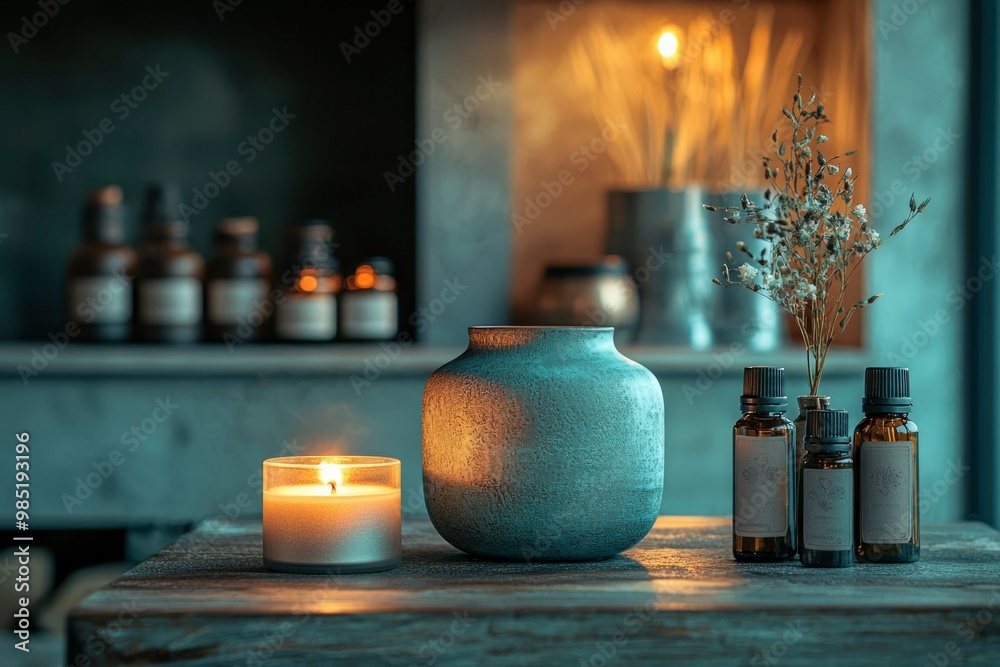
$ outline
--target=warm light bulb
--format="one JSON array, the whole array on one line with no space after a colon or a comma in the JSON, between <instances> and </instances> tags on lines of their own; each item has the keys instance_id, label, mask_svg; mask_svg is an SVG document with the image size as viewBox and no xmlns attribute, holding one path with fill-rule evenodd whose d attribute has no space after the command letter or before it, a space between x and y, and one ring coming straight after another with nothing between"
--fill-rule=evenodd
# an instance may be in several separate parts
<instances>
[{"instance_id":1,"label":"warm light bulb","mask_svg":"<svg viewBox=\"0 0 1000 667\"><path fill-rule=\"evenodd\" d=\"M319 467L319 475L321 482L325 485L330 485L335 494L337 488L341 486L343 481L342 470L341 466L323 461Z\"/></svg>"},{"instance_id":2,"label":"warm light bulb","mask_svg":"<svg viewBox=\"0 0 1000 667\"><path fill-rule=\"evenodd\" d=\"M662 59L664 68L673 69L680 63L680 47L679 32L675 27L671 26L662 30L657 40L657 50Z\"/></svg>"},{"instance_id":3,"label":"warm light bulb","mask_svg":"<svg viewBox=\"0 0 1000 667\"><path fill-rule=\"evenodd\" d=\"M676 55L678 51L679 43L676 35L669 31L665 31L660 36L657 43L658 50L661 56L665 58L670 58Z\"/></svg>"}]
</instances>

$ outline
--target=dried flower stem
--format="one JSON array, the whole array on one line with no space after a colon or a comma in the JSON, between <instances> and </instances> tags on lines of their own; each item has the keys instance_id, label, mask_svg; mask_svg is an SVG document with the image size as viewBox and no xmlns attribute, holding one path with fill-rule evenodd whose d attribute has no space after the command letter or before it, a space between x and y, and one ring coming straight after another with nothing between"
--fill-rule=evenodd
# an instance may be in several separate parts
<instances>
[{"instance_id":1,"label":"dried flower stem","mask_svg":"<svg viewBox=\"0 0 1000 667\"><path fill-rule=\"evenodd\" d=\"M856 151L826 158L820 147L828 138L818 132L821 124L828 122L822 103L817 103L814 95L803 102L801 75L791 108L781 108L791 127L789 142L780 141L776 130L772 135L772 155L763 158L764 178L769 185L760 207L743 195L739 207L704 207L711 211L722 210L728 213L726 221L733 224L744 222L755 225L754 237L768 241L768 250L757 257L741 242L736 246L751 259L739 267L739 280L731 280L730 267L724 264L722 286L741 286L772 300L795 320L805 345L810 394L817 395L831 342L846 329L854 314L882 296L880 292L845 309L844 300L848 285L865 257L885 242L868 220L864 205L851 207L856 179L850 166L842 170L840 160ZM930 198L918 205L911 194L908 216L886 238L899 234L928 205ZM778 168L771 165L780 162L781 181Z\"/></svg>"}]
</instances>

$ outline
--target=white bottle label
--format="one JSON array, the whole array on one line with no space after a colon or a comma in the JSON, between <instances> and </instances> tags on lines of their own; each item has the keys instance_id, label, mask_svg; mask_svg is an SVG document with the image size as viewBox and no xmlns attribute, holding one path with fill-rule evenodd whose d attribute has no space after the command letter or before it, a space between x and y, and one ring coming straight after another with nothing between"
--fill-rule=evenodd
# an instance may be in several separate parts
<instances>
[{"instance_id":1,"label":"white bottle label","mask_svg":"<svg viewBox=\"0 0 1000 667\"><path fill-rule=\"evenodd\" d=\"M217 325L234 325L242 321L246 321L250 314L259 308L265 297L267 290L267 283L259 279L221 279L211 281L208 286L207 295L207 318L209 323Z\"/></svg>"},{"instance_id":2,"label":"white bottle label","mask_svg":"<svg viewBox=\"0 0 1000 667\"><path fill-rule=\"evenodd\" d=\"M129 322L132 317L132 285L128 278L118 275L81 278L73 280L70 290L70 301L71 319L77 322L88 324L121 324Z\"/></svg>"},{"instance_id":3,"label":"white bottle label","mask_svg":"<svg viewBox=\"0 0 1000 667\"><path fill-rule=\"evenodd\" d=\"M789 500L788 469L789 445L787 439L781 436L762 437L752 436L735 436L734 528L736 535L743 537L772 537L785 536L788 531Z\"/></svg>"},{"instance_id":4,"label":"white bottle label","mask_svg":"<svg viewBox=\"0 0 1000 667\"><path fill-rule=\"evenodd\" d=\"M344 291L341 296L341 331L345 338L360 339L387 339L395 337L398 332L398 298L394 292L371 290Z\"/></svg>"},{"instance_id":5,"label":"white bottle label","mask_svg":"<svg viewBox=\"0 0 1000 667\"><path fill-rule=\"evenodd\" d=\"M802 471L802 508L803 545L806 549L822 551L844 551L853 549L853 469L822 470L805 467Z\"/></svg>"},{"instance_id":6,"label":"white bottle label","mask_svg":"<svg viewBox=\"0 0 1000 667\"><path fill-rule=\"evenodd\" d=\"M198 324L202 318L202 283L197 279L188 277L178 278L146 279L139 283L139 319L141 323L150 325L179 326Z\"/></svg>"},{"instance_id":7,"label":"white bottle label","mask_svg":"<svg viewBox=\"0 0 1000 667\"><path fill-rule=\"evenodd\" d=\"M884 544L907 543L913 538L913 490L914 486L913 447L910 441L895 442L863 442L860 449L861 489L860 497L862 522L861 539L867 543Z\"/></svg>"},{"instance_id":8,"label":"white bottle label","mask_svg":"<svg viewBox=\"0 0 1000 667\"><path fill-rule=\"evenodd\" d=\"M286 300L278 306L276 318L276 333L278 338L289 340L332 340L336 334L336 302L333 294L325 293L315 293L313 294L289 294Z\"/></svg>"}]
</instances>

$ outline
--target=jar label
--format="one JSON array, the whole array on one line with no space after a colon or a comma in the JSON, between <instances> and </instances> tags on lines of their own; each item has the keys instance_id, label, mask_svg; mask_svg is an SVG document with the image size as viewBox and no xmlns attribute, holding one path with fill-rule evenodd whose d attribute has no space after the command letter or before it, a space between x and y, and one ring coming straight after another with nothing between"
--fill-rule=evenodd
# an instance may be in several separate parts
<instances>
[{"instance_id":1,"label":"jar label","mask_svg":"<svg viewBox=\"0 0 1000 667\"><path fill-rule=\"evenodd\" d=\"M822 470L805 467L802 471L802 529L803 545L806 549L822 551L844 551L853 549L853 469Z\"/></svg>"},{"instance_id":2,"label":"jar label","mask_svg":"<svg viewBox=\"0 0 1000 667\"><path fill-rule=\"evenodd\" d=\"M390 339L398 334L398 296L393 292L373 290L344 291L341 295L341 331L345 338L364 339Z\"/></svg>"},{"instance_id":3,"label":"jar label","mask_svg":"<svg viewBox=\"0 0 1000 667\"><path fill-rule=\"evenodd\" d=\"M276 318L276 333L279 338L289 340L332 340L336 334L336 303L333 293L315 293L313 294L289 294L287 298L278 308Z\"/></svg>"},{"instance_id":4,"label":"jar label","mask_svg":"<svg viewBox=\"0 0 1000 667\"><path fill-rule=\"evenodd\" d=\"M734 528L736 535L743 537L772 537L785 536L789 530L788 441L784 436L759 437L755 436L735 436Z\"/></svg>"},{"instance_id":5,"label":"jar label","mask_svg":"<svg viewBox=\"0 0 1000 667\"><path fill-rule=\"evenodd\" d=\"M260 303L264 301L267 289L267 283L259 279L221 279L211 281L208 286L207 295L207 316L209 323L219 325L235 325L241 321L246 321L250 314L260 309Z\"/></svg>"},{"instance_id":6,"label":"jar label","mask_svg":"<svg viewBox=\"0 0 1000 667\"><path fill-rule=\"evenodd\" d=\"M119 275L108 275L95 277L75 278L70 285L70 297L71 319L79 323L92 324L121 324L129 322L132 317L132 286L129 278Z\"/></svg>"},{"instance_id":7,"label":"jar label","mask_svg":"<svg viewBox=\"0 0 1000 667\"><path fill-rule=\"evenodd\" d=\"M913 491L914 487L913 448L911 441L889 442L866 442L860 446L861 491L860 495L862 528L861 537L863 542L881 544L909 543L913 536Z\"/></svg>"},{"instance_id":8,"label":"jar label","mask_svg":"<svg viewBox=\"0 0 1000 667\"><path fill-rule=\"evenodd\" d=\"M194 325L200 322L202 317L202 284L198 279L189 277L147 279L139 282L139 296L138 313L140 321L144 324L170 326Z\"/></svg>"}]
</instances>

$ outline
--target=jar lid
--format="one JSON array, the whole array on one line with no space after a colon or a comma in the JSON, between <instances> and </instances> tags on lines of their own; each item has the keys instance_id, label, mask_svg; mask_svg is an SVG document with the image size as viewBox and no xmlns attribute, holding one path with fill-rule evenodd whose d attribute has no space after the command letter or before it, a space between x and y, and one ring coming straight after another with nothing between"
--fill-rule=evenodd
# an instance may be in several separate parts
<instances>
[{"instance_id":1,"label":"jar lid","mask_svg":"<svg viewBox=\"0 0 1000 667\"><path fill-rule=\"evenodd\" d=\"M553 264L546 267L544 276L547 278L588 277L608 275L613 276L624 276L628 274L628 268L623 259L614 255L606 257L603 261L595 263L575 264Z\"/></svg>"}]
</instances>

